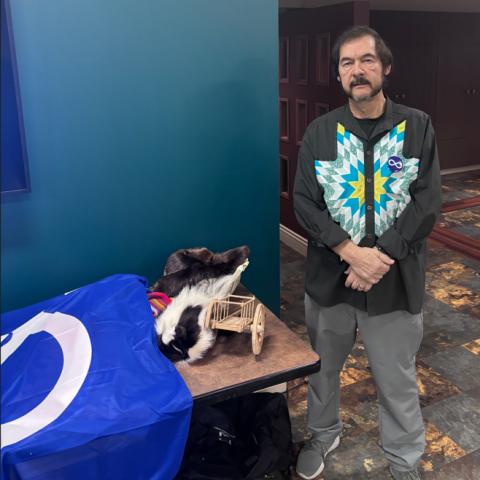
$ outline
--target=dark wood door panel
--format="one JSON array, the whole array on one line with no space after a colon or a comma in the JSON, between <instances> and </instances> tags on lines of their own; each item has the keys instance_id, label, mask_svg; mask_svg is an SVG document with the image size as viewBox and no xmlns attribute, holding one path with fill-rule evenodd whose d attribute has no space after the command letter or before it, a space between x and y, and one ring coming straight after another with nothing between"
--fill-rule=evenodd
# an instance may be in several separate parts
<instances>
[{"instance_id":1,"label":"dark wood door panel","mask_svg":"<svg viewBox=\"0 0 480 480\"><path fill-rule=\"evenodd\" d=\"M430 14L422 12L416 12L412 16L412 12L389 12L373 11L371 15L371 25L382 37L391 48L394 58L394 63L385 91L388 96L395 102L407 105L424 111L434 118L435 114L435 97L436 79L435 70L436 66L435 27L434 22Z\"/></svg>"},{"instance_id":2,"label":"dark wood door panel","mask_svg":"<svg viewBox=\"0 0 480 480\"><path fill-rule=\"evenodd\" d=\"M442 169L457 168L460 166L468 166L480 164L480 155L477 148L475 148L475 143L469 138L461 138L457 139L437 139L440 162ZM459 165L459 159L461 159L461 165Z\"/></svg>"},{"instance_id":3,"label":"dark wood door panel","mask_svg":"<svg viewBox=\"0 0 480 480\"><path fill-rule=\"evenodd\" d=\"M450 139L470 138L473 140L477 134L480 123L478 119L478 111L480 95L480 35L480 14L457 14L452 17L444 15L439 16L438 29L438 42L439 48L437 86L437 131L439 138Z\"/></svg>"},{"instance_id":4,"label":"dark wood door panel","mask_svg":"<svg viewBox=\"0 0 480 480\"><path fill-rule=\"evenodd\" d=\"M480 127L478 112L480 107L480 20L480 14L416 12L377 12L371 12L371 25L378 31L391 47L394 54L394 67L386 92L393 100L424 111L431 116L436 131L442 168L453 168L480 163L474 152L475 138Z\"/></svg>"}]
</instances>

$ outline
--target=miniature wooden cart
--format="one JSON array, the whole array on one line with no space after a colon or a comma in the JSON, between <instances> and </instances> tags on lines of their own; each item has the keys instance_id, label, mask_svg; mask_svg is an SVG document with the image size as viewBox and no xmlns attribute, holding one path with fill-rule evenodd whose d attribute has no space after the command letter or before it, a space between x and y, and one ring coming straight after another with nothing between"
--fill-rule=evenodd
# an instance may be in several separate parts
<instances>
[{"instance_id":1,"label":"miniature wooden cart","mask_svg":"<svg viewBox=\"0 0 480 480\"><path fill-rule=\"evenodd\" d=\"M255 296L250 296L230 295L222 299L216 299L210 302L205 315L204 326L210 329L218 329L242 333L251 333L252 337L252 350L255 355L260 354L263 343L265 328L265 308L260 302L255 308Z\"/></svg>"}]
</instances>

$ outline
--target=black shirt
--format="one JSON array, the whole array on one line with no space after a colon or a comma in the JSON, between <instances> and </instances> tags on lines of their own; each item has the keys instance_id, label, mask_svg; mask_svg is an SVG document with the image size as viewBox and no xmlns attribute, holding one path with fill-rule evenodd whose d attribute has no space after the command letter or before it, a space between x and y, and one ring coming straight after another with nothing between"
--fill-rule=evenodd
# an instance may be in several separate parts
<instances>
[{"instance_id":1,"label":"black shirt","mask_svg":"<svg viewBox=\"0 0 480 480\"><path fill-rule=\"evenodd\" d=\"M370 139L376 125L380 120L383 116L383 113L380 117L372 119L368 118L364 119L356 119L363 131L367 139Z\"/></svg>"},{"instance_id":2,"label":"black shirt","mask_svg":"<svg viewBox=\"0 0 480 480\"><path fill-rule=\"evenodd\" d=\"M374 126L371 135L366 135L347 105L314 120L307 129L300 149L294 188L294 208L299 223L307 231L309 238L306 274L306 292L319 304L327 307L344 302L375 315L401 310L417 313L421 311L425 287L426 238L433 228L441 206L441 188L435 136L429 116L418 110L396 104L387 99L385 113ZM345 287L345 271L348 266L331 248L349 238L360 246L380 246L395 262L386 275L366 293Z\"/></svg>"}]
</instances>

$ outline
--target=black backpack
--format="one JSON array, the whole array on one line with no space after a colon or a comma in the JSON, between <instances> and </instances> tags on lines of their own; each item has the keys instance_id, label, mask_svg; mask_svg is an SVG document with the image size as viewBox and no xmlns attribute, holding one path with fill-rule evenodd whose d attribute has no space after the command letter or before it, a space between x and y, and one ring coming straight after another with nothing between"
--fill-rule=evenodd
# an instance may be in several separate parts
<instances>
[{"instance_id":1,"label":"black backpack","mask_svg":"<svg viewBox=\"0 0 480 480\"><path fill-rule=\"evenodd\" d=\"M291 427L287 404L284 395L276 393L255 393L208 406L200 406L193 410L189 434L181 468L175 480L237 480L278 479L289 478L289 467L293 461Z\"/></svg>"}]
</instances>

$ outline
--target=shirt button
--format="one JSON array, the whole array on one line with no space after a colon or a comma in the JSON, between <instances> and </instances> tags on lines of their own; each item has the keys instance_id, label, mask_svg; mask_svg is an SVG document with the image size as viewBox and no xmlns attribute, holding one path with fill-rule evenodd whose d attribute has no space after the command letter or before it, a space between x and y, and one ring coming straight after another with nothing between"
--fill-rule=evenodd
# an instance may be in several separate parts
<instances>
[{"instance_id":1,"label":"shirt button","mask_svg":"<svg viewBox=\"0 0 480 480\"><path fill-rule=\"evenodd\" d=\"M372 239L373 238L373 234L367 234L366 236L368 239Z\"/></svg>"},{"instance_id":2,"label":"shirt button","mask_svg":"<svg viewBox=\"0 0 480 480\"><path fill-rule=\"evenodd\" d=\"M370 149L366 151L367 156L368 155L371 155L372 153L372 152Z\"/></svg>"},{"instance_id":3,"label":"shirt button","mask_svg":"<svg viewBox=\"0 0 480 480\"><path fill-rule=\"evenodd\" d=\"M368 211L371 211L373 207L370 205L368 205L367 208Z\"/></svg>"},{"instance_id":4,"label":"shirt button","mask_svg":"<svg viewBox=\"0 0 480 480\"><path fill-rule=\"evenodd\" d=\"M372 178L368 177L366 179L367 183L371 184L370 183L372 182Z\"/></svg>"}]
</instances>

